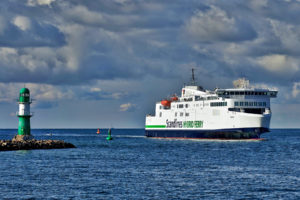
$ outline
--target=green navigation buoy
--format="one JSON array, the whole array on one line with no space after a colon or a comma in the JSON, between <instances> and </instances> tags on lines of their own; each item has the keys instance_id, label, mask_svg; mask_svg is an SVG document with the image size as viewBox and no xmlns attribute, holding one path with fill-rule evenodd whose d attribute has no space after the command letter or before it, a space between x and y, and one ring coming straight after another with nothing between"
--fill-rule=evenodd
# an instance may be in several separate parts
<instances>
[{"instance_id":1,"label":"green navigation buoy","mask_svg":"<svg viewBox=\"0 0 300 200\"><path fill-rule=\"evenodd\" d=\"M109 129L108 132L108 137L107 135L106 140L112 140L113 138L111 136L111 129Z\"/></svg>"},{"instance_id":2,"label":"green navigation buoy","mask_svg":"<svg viewBox=\"0 0 300 200\"><path fill-rule=\"evenodd\" d=\"M30 119L32 116L31 112L30 111L30 103L31 105L30 93L29 89L25 88L23 88L20 90L19 97L19 103L18 101L19 106L19 110L17 113L17 115L19 119L18 131L17 138L21 140L23 140L32 139L33 138L31 134Z\"/></svg>"}]
</instances>

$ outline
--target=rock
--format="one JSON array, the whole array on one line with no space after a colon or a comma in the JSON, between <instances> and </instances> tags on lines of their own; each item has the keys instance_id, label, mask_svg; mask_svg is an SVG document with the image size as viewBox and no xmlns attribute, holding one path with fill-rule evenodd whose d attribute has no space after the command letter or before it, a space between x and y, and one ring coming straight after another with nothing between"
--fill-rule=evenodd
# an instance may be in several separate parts
<instances>
[{"instance_id":1,"label":"rock","mask_svg":"<svg viewBox=\"0 0 300 200\"><path fill-rule=\"evenodd\" d=\"M11 140L14 141L23 141L32 140L35 138L31 135L17 135Z\"/></svg>"},{"instance_id":2,"label":"rock","mask_svg":"<svg viewBox=\"0 0 300 200\"><path fill-rule=\"evenodd\" d=\"M59 140L42 140L28 139L27 137L27 140L17 140L21 138L14 139L12 140L0 140L0 151L18 150L22 150L41 149L52 149L71 148L76 148L73 144L69 143Z\"/></svg>"}]
</instances>

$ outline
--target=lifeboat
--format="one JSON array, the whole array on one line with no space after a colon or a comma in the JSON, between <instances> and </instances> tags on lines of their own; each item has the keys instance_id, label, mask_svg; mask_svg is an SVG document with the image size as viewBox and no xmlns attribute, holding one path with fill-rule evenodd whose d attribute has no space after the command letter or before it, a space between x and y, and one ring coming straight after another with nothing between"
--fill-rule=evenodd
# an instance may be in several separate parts
<instances>
[{"instance_id":1,"label":"lifeboat","mask_svg":"<svg viewBox=\"0 0 300 200\"><path fill-rule=\"evenodd\" d=\"M173 101L178 101L178 97L176 96L174 96L170 98L172 102Z\"/></svg>"},{"instance_id":2,"label":"lifeboat","mask_svg":"<svg viewBox=\"0 0 300 200\"><path fill-rule=\"evenodd\" d=\"M162 100L161 103L164 107L170 107L171 101L167 100Z\"/></svg>"}]
</instances>

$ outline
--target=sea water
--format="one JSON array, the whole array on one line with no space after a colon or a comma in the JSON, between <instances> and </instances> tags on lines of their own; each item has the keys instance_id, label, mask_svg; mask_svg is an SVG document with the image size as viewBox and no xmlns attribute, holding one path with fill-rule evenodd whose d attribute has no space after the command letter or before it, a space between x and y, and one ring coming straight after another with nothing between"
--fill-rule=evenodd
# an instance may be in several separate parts
<instances>
[{"instance_id":1,"label":"sea water","mask_svg":"<svg viewBox=\"0 0 300 200\"><path fill-rule=\"evenodd\" d=\"M107 130L101 130L101 134L96 134L96 129L33 129L32 133L36 139L57 139L72 143L78 147L73 149L15 151L0 152L0 199L300 199L300 129L277 129L263 135L264 141L221 141L199 140L177 140L144 138L144 129L112 129L113 141L106 141ZM18 131L1 129L0 134L0 139L10 139Z\"/></svg>"}]
</instances>

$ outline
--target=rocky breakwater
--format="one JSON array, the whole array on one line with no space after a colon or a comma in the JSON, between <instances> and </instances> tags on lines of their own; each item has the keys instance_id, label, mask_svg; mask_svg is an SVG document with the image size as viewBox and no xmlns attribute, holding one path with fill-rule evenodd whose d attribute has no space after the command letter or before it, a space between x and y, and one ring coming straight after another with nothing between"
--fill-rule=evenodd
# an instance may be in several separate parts
<instances>
[{"instance_id":1,"label":"rocky breakwater","mask_svg":"<svg viewBox=\"0 0 300 200\"><path fill-rule=\"evenodd\" d=\"M76 148L73 144L69 143L59 140L36 140L32 138L21 138L17 136L10 140L0 140L0 151L22 150L44 149L53 149L72 148Z\"/></svg>"}]
</instances>

